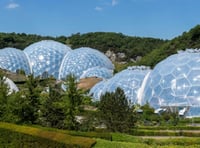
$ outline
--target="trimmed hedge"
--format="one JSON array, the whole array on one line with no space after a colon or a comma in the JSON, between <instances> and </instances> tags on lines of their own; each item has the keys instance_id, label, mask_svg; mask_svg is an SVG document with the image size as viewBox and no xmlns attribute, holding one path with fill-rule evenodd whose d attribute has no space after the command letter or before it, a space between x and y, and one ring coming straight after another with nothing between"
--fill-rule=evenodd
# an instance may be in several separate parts
<instances>
[{"instance_id":1,"label":"trimmed hedge","mask_svg":"<svg viewBox=\"0 0 200 148\"><path fill-rule=\"evenodd\" d=\"M136 128L138 129L141 130L139 129L146 130L200 130L200 126L141 126Z\"/></svg>"},{"instance_id":2,"label":"trimmed hedge","mask_svg":"<svg viewBox=\"0 0 200 148\"><path fill-rule=\"evenodd\" d=\"M34 124L34 128L35 127L46 130L51 131L53 131L63 133L74 136L88 137L91 138L98 138L112 141L112 134L104 131L89 132L75 131L64 130L53 128L46 127L42 127L37 125L36 127Z\"/></svg>"},{"instance_id":3,"label":"trimmed hedge","mask_svg":"<svg viewBox=\"0 0 200 148\"><path fill-rule=\"evenodd\" d=\"M181 138L173 139L169 138L171 139L141 139L141 141L130 142L114 141L109 141L101 139L96 139L97 143L94 147L95 148L116 148L120 147L127 148L133 148L137 147L142 148L184 148L182 147L199 148L200 146L200 138Z\"/></svg>"},{"instance_id":4,"label":"trimmed hedge","mask_svg":"<svg viewBox=\"0 0 200 148\"><path fill-rule=\"evenodd\" d=\"M200 137L200 131L198 132L183 130L145 130L139 129L135 129L131 131L131 135L138 136L179 136L194 137Z\"/></svg>"},{"instance_id":5,"label":"trimmed hedge","mask_svg":"<svg viewBox=\"0 0 200 148\"><path fill-rule=\"evenodd\" d=\"M49 140L50 141L54 141L58 143L62 143L67 147L78 147L89 148L93 146L96 142L94 139L82 137L67 135L69 134L53 131L48 131L43 129L32 127L25 126L21 126L13 124L8 123L0 122L0 128L1 130L5 130L9 133L16 133L33 136L34 137L36 137ZM2 136L0 137L4 139L4 135L0 135ZM5 138L7 139L6 136ZM7 133L6 135L8 135Z\"/></svg>"},{"instance_id":6,"label":"trimmed hedge","mask_svg":"<svg viewBox=\"0 0 200 148\"><path fill-rule=\"evenodd\" d=\"M158 139L160 140L156 139L144 139L143 143L147 144L151 146L153 145L160 146L175 145L184 146L199 145L200 145L200 138L170 138L168 139Z\"/></svg>"}]
</instances>

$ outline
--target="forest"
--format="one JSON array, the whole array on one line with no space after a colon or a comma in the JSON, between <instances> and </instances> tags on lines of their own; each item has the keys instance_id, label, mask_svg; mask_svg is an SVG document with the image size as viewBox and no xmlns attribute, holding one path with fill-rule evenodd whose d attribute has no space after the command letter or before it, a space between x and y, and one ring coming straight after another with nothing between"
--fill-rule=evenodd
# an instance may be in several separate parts
<instances>
[{"instance_id":1,"label":"forest","mask_svg":"<svg viewBox=\"0 0 200 148\"><path fill-rule=\"evenodd\" d=\"M195 27L191 29L187 32L184 32L180 35L170 40L166 40L147 37L140 37L128 36L121 33L107 32L93 32L84 34L76 33L69 36L61 36L55 37L21 33L0 33L0 49L7 47L12 47L17 48L22 50L29 45L35 42L43 40L53 40L58 41L65 44L69 46L73 49L81 47L90 47L99 50L104 53L109 50L113 51L115 53L125 53L126 57L125 61L130 64L135 65L145 65L153 67L160 61L170 55L175 53L179 50L184 50L188 48L200 48L200 25L196 25ZM142 56L141 60L135 63L130 61L138 56Z\"/></svg>"}]
</instances>

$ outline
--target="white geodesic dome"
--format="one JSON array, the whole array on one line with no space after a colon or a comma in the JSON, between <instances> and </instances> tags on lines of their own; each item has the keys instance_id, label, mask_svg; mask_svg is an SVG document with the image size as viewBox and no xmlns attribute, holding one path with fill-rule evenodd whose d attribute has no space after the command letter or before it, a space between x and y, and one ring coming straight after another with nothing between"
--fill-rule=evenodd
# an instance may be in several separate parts
<instances>
[{"instance_id":1,"label":"white geodesic dome","mask_svg":"<svg viewBox=\"0 0 200 148\"><path fill-rule=\"evenodd\" d=\"M90 90L90 94L93 96L94 100L100 100L101 95L105 94L107 92L113 92L119 87L123 90L127 98L130 102L130 103L135 104L138 102L138 95L140 95L140 89L142 85L143 81L145 77L150 71L149 67L139 66L132 66L134 67L129 67L126 69L116 74L111 78L106 81L101 81L103 82L98 83Z\"/></svg>"},{"instance_id":2,"label":"white geodesic dome","mask_svg":"<svg viewBox=\"0 0 200 148\"><path fill-rule=\"evenodd\" d=\"M114 67L111 61L102 53L95 49L90 48L86 47L81 47L83 48L79 48L72 50L73 51L67 53L63 59L62 63L60 67L59 76L60 79L65 78L66 78L67 75L72 74L79 79L82 74L86 71L91 68L98 67L102 68L100 67L106 68L112 70L114 69Z\"/></svg>"},{"instance_id":3,"label":"white geodesic dome","mask_svg":"<svg viewBox=\"0 0 200 148\"><path fill-rule=\"evenodd\" d=\"M44 40L32 44L24 49L24 53L26 54L29 59L31 70L31 71L34 75L35 76L40 76L51 75L55 77L56 78L58 78L59 70L59 68L63 59L63 58L67 52L71 51L71 48L63 44L56 41L50 40Z\"/></svg>"},{"instance_id":4,"label":"white geodesic dome","mask_svg":"<svg viewBox=\"0 0 200 148\"><path fill-rule=\"evenodd\" d=\"M140 103L144 104L148 102L155 108L166 107L164 106L173 107L186 107L190 108L187 114L189 116L200 116L200 52L197 50L186 50L188 51L178 53L170 56L164 60L157 64L149 76L145 87L142 99Z\"/></svg>"},{"instance_id":5,"label":"white geodesic dome","mask_svg":"<svg viewBox=\"0 0 200 148\"><path fill-rule=\"evenodd\" d=\"M23 52L24 51L19 50L19 49L7 47L8 48L1 49L0 52L0 68L8 70L12 72L17 72L19 70L23 70L26 74L30 74L30 68L28 60L26 56Z\"/></svg>"}]
</instances>

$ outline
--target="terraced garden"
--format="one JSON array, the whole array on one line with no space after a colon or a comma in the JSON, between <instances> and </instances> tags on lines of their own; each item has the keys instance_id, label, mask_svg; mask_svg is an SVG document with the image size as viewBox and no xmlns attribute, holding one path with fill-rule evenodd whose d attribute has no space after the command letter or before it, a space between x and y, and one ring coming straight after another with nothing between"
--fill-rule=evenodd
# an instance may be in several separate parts
<instances>
[{"instance_id":1,"label":"terraced garden","mask_svg":"<svg viewBox=\"0 0 200 148\"><path fill-rule=\"evenodd\" d=\"M200 137L199 139L200 131L200 127L192 127L190 128L186 127L181 129L181 127L177 127L177 129L172 129L168 130L169 127L159 127L162 129L160 130L155 130L156 127L142 127L137 129L138 133L140 132L140 136L135 136L134 132L129 134L118 133L100 132L84 132L76 131L60 130L53 128L48 128L37 126L25 126L13 124L2 122L0 122L0 147L19 148L28 147L51 148L55 147L59 148L70 147L79 147L88 148L92 147L97 148L127 148L134 147L147 148L152 147L152 148L156 147L165 148L172 147L170 148L195 147L200 147ZM157 134L159 131L160 134Z\"/></svg>"}]
</instances>

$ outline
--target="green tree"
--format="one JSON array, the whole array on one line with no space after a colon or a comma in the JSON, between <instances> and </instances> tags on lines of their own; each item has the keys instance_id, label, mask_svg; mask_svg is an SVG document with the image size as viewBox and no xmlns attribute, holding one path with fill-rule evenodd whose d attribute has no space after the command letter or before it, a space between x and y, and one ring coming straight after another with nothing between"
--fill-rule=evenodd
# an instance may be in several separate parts
<instances>
[{"instance_id":1,"label":"green tree","mask_svg":"<svg viewBox=\"0 0 200 148\"><path fill-rule=\"evenodd\" d=\"M52 87L51 85L49 88L49 92L44 100L41 106L41 114L42 121L41 121L43 125L58 128L64 128L64 123L66 116L66 112L65 114L66 108L66 106L64 101L60 92L60 89L56 86Z\"/></svg>"},{"instance_id":2,"label":"green tree","mask_svg":"<svg viewBox=\"0 0 200 148\"><path fill-rule=\"evenodd\" d=\"M130 131L128 130L133 127L135 122L132 109L129 105L128 99L126 97L122 89L118 88L117 88L115 92L107 92L102 96L101 97L99 105L99 113L100 119L106 126L109 131L117 132L115 131L124 132Z\"/></svg>"},{"instance_id":3,"label":"green tree","mask_svg":"<svg viewBox=\"0 0 200 148\"><path fill-rule=\"evenodd\" d=\"M8 94L9 90L8 86L5 82L6 79L4 75L2 74L4 73L0 73L0 121L4 121L4 117L5 118L7 114L6 114L8 110L7 111L8 101Z\"/></svg>"},{"instance_id":4,"label":"green tree","mask_svg":"<svg viewBox=\"0 0 200 148\"><path fill-rule=\"evenodd\" d=\"M10 110L12 111L12 115L13 117L12 122L17 123L22 123L27 122L28 119L27 118L29 111L30 102L29 101L25 96L24 92L23 91L19 91L21 92L18 92L14 94L12 94L12 97L11 97L9 105L11 106Z\"/></svg>"},{"instance_id":5,"label":"green tree","mask_svg":"<svg viewBox=\"0 0 200 148\"><path fill-rule=\"evenodd\" d=\"M16 93L14 92L11 94L9 94L9 87L7 83L6 82L6 78L4 73L0 73L0 121L9 122L16 122L17 120L17 115L16 117L14 113L13 115L14 108L16 107L15 100L14 102L16 95Z\"/></svg>"},{"instance_id":6,"label":"green tree","mask_svg":"<svg viewBox=\"0 0 200 148\"><path fill-rule=\"evenodd\" d=\"M140 110L141 109L143 111L142 114L141 113L139 119L143 124L148 125L152 125L160 123L160 120L161 122L160 116L154 113L154 108L151 107L149 103L144 104L146 105L141 106Z\"/></svg>"},{"instance_id":7,"label":"green tree","mask_svg":"<svg viewBox=\"0 0 200 148\"><path fill-rule=\"evenodd\" d=\"M20 93L23 93L19 96L18 101L19 105L20 105L16 111L19 117L21 122L24 122L34 124L36 123L39 116L40 100L40 96L41 90L39 86L39 82L38 78L34 78L33 74L32 76L31 74L26 81L26 82L25 86L27 90L24 90Z\"/></svg>"},{"instance_id":8,"label":"green tree","mask_svg":"<svg viewBox=\"0 0 200 148\"><path fill-rule=\"evenodd\" d=\"M163 120L164 121L164 125L168 124L169 125L175 126L178 125L180 118L179 120L179 115L177 111L174 111L168 110L164 112L161 114L162 121Z\"/></svg>"},{"instance_id":9,"label":"green tree","mask_svg":"<svg viewBox=\"0 0 200 148\"><path fill-rule=\"evenodd\" d=\"M77 88L77 84L75 76L71 75L68 75L66 79L66 87L67 89L63 97L64 97L64 101L66 102L66 121L65 119L66 128L73 130L77 130L78 128L78 123L76 119L76 117L80 110L80 106L84 97L83 92L79 89Z\"/></svg>"}]
</instances>

